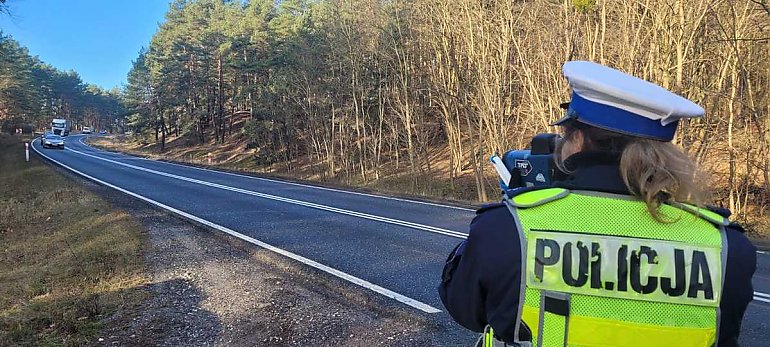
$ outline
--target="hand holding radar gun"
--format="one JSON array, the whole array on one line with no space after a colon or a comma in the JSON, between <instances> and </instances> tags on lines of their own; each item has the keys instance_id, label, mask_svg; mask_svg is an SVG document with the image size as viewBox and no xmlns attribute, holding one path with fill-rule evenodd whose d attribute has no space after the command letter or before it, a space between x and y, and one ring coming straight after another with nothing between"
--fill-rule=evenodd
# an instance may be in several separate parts
<instances>
[{"instance_id":1,"label":"hand holding radar gun","mask_svg":"<svg viewBox=\"0 0 770 347\"><path fill-rule=\"evenodd\" d=\"M511 150L503 154L502 158L495 154L489 159L500 177L500 185L503 190L519 188L550 186L554 180L562 179L566 176L556 165L554 156L557 142L560 138L560 135L545 133L536 135L531 141L530 149L526 150Z\"/></svg>"}]
</instances>

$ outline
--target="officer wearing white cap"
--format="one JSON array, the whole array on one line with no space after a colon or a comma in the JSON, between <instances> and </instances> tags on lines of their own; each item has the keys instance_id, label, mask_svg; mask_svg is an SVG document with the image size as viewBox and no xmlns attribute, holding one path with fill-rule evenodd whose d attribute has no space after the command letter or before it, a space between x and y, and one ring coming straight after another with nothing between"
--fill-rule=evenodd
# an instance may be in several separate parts
<instances>
[{"instance_id":1,"label":"officer wearing white cap","mask_svg":"<svg viewBox=\"0 0 770 347\"><path fill-rule=\"evenodd\" d=\"M553 125L560 125L570 120L576 120L585 124L631 136L653 139L663 141L671 141L677 128L678 120L682 118L698 118L704 115L703 108L694 103L659 86L604 66L595 63L583 61L574 61L563 64L564 77L568 80L573 92L567 115Z\"/></svg>"},{"instance_id":2,"label":"officer wearing white cap","mask_svg":"<svg viewBox=\"0 0 770 347\"><path fill-rule=\"evenodd\" d=\"M484 333L479 341L485 345L590 346L713 346L737 346L742 317L753 296L751 278L756 267L756 252L739 225L728 223L729 210L703 207L695 164L671 142L679 119L704 116L703 108L654 84L598 64L576 60L565 64L562 70L573 92L565 117L556 122L564 134L557 147L557 163L569 176L551 187L508 190L502 202L478 209L468 237L451 252L444 269L439 294L447 310L458 323L471 330Z\"/></svg>"}]
</instances>

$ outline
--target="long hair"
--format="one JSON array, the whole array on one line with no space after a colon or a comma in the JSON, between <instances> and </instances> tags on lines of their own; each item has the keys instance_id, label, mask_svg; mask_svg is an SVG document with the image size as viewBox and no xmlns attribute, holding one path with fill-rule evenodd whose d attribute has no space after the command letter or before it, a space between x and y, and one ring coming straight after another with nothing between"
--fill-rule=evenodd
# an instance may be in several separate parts
<instances>
[{"instance_id":1,"label":"long hair","mask_svg":"<svg viewBox=\"0 0 770 347\"><path fill-rule=\"evenodd\" d=\"M625 135L609 131L574 121L563 124L563 142L574 141L578 130L583 134L582 150L620 153L620 174L630 193L644 201L650 214L659 222L671 222L661 214L659 207L669 201L683 202L700 206L704 203L705 193L696 182L703 182L696 163L672 143ZM565 158L560 158L561 146L557 146L557 165L564 171L569 171L564 162Z\"/></svg>"}]
</instances>

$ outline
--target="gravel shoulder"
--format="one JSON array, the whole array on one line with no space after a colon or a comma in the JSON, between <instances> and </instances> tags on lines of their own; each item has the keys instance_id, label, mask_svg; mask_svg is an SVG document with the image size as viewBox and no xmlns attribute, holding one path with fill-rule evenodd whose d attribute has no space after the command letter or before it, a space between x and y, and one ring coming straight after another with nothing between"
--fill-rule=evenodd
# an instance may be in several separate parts
<instances>
[{"instance_id":1,"label":"gravel shoulder","mask_svg":"<svg viewBox=\"0 0 770 347\"><path fill-rule=\"evenodd\" d=\"M110 189L64 173L83 182L86 187L135 217L146 227L145 264L150 283L143 288L149 295L140 306L125 310L112 317L94 345L211 346L309 346L417 346L446 345L446 327L374 294L325 274L224 234L190 222Z\"/></svg>"}]
</instances>

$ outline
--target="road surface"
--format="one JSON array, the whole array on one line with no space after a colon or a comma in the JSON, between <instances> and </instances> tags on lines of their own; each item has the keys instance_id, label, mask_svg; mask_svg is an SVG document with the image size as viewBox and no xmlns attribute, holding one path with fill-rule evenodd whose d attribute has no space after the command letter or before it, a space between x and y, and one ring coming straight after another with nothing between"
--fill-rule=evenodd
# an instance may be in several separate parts
<instances>
[{"instance_id":1,"label":"road surface","mask_svg":"<svg viewBox=\"0 0 770 347\"><path fill-rule=\"evenodd\" d=\"M195 221L283 255L317 269L323 273L343 279L353 287L361 288L383 298L383 302L424 316L442 328L435 332L434 340L441 345L470 345L476 337L454 323L442 307L436 290L444 260L451 249L466 236L474 211L466 208L408 200L210 170L151 160L97 149L84 144L84 135L70 135L65 150L43 149L37 139L33 144L33 150L53 162L90 179ZM741 343L745 346L767 346L770 338L770 255L761 251L758 255L758 268L754 279L755 299L748 309L742 328Z\"/></svg>"}]
</instances>

